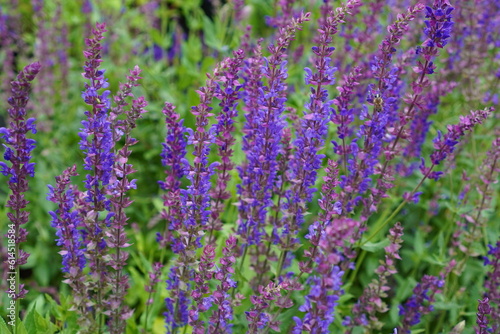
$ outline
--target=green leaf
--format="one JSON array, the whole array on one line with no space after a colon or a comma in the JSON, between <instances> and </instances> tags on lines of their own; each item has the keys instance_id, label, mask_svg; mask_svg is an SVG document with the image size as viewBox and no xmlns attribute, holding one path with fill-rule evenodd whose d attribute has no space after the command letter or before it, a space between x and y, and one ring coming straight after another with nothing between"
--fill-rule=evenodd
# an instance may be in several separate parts
<instances>
[{"instance_id":1,"label":"green leaf","mask_svg":"<svg viewBox=\"0 0 500 334\"><path fill-rule=\"evenodd\" d=\"M59 318L61 317L61 313L59 309L60 308L59 306L53 298L48 294L43 294L50 305L51 310L57 318Z\"/></svg>"},{"instance_id":2,"label":"green leaf","mask_svg":"<svg viewBox=\"0 0 500 334\"><path fill-rule=\"evenodd\" d=\"M215 33L215 26L213 22L208 17L204 16L203 18L203 22L204 40L207 45L215 49L220 50L220 42L216 36Z\"/></svg>"},{"instance_id":3,"label":"green leaf","mask_svg":"<svg viewBox=\"0 0 500 334\"><path fill-rule=\"evenodd\" d=\"M17 330L15 334L29 334L23 322L19 319L18 326Z\"/></svg>"},{"instance_id":4,"label":"green leaf","mask_svg":"<svg viewBox=\"0 0 500 334\"><path fill-rule=\"evenodd\" d=\"M361 249L365 250L365 251L373 253L380 250L389 245L390 241L387 239L385 239L381 241L376 243L370 242L368 242L361 246Z\"/></svg>"},{"instance_id":5,"label":"green leaf","mask_svg":"<svg viewBox=\"0 0 500 334\"><path fill-rule=\"evenodd\" d=\"M11 334L10 330L8 328L7 324L6 324L4 319L2 318L4 317L0 317L0 333Z\"/></svg>"},{"instance_id":6,"label":"green leaf","mask_svg":"<svg viewBox=\"0 0 500 334\"><path fill-rule=\"evenodd\" d=\"M414 245L415 255L421 258L423 255L425 251L425 245L424 247L425 239L421 231L420 230L416 230L414 242Z\"/></svg>"},{"instance_id":7,"label":"green leaf","mask_svg":"<svg viewBox=\"0 0 500 334\"><path fill-rule=\"evenodd\" d=\"M24 320L24 323L29 334L36 334L37 332L36 326L35 322L33 309L29 311Z\"/></svg>"},{"instance_id":8,"label":"green leaf","mask_svg":"<svg viewBox=\"0 0 500 334\"><path fill-rule=\"evenodd\" d=\"M27 330L29 334L51 334L55 333L57 329L55 327L52 323L44 318L33 308L27 315L24 321Z\"/></svg>"}]
</instances>

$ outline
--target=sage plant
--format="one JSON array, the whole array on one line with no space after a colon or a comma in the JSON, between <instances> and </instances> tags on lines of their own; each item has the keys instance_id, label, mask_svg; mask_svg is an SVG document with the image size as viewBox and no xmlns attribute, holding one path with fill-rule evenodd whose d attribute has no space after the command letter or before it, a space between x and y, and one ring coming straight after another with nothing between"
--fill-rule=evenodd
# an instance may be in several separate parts
<instances>
[{"instance_id":1,"label":"sage plant","mask_svg":"<svg viewBox=\"0 0 500 334\"><path fill-rule=\"evenodd\" d=\"M53 220L53 226L57 229L58 245L63 247L63 270L66 274L66 281L73 289L75 306L80 315L79 322L83 333L101 333L104 329L106 316L108 329L112 333L122 333L125 329L125 320L132 315L130 309L123 304L128 288L128 278L124 271L128 255L125 249L130 246L125 231L128 219L125 210L133 202L127 195L128 190L136 188L135 180L128 180L129 175L134 172L133 166L127 162L131 152L130 147L136 144L137 140L131 137L131 132L142 115L147 104L143 96L133 100L131 107L126 100L132 95L132 88L138 85L140 70L137 65L130 73L125 84L121 84L119 92L113 99L116 106L111 108L110 90L101 91L109 86L104 76L105 70L100 69L102 45L101 41L106 30L104 24L97 23L92 31L93 37L85 40L88 49L84 53L87 60L84 67L83 77L90 80L82 94L84 100L91 108L85 112L87 119L82 122L80 148L86 153L83 168L92 172L86 175L85 185L86 191L81 193L75 185L70 185L70 176L76 176L76 167L69 168L56 178L56 187L49 186L49 200L58 204L58 209L51 213ZM117 144L123 136L125 140L123 147L118 149ZM85 267L89 268L89 276L84 274Z\"/></svg>"}]
</instances>

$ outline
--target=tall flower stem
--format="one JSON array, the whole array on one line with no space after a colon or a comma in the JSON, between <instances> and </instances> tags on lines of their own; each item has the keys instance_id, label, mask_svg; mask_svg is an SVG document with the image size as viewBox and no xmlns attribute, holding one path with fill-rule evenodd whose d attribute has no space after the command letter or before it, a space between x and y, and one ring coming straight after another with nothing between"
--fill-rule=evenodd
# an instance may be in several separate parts
<instances>
[{"instance_id":1,"label":"tall flower stem","mask_svg":"<svg viewBox=\"0 0 500 334\"><path fill-rule=\"evenodd\" d=\"M77 175L76 170L76 164L63 171L62 175L56 177L56 183L55 187L48 185L49 193L47 199L57 204L58 206L57 210L49 213L52 217L52 226L57 229L56 234L59 238L56 245L62 246L62 262L63 266L62 270L66 279L63 282L69 285L73 290L73 308L78 312L78 324L82 333L91 328L95 322L95 319L87 306L88 294L88 289L85 283L86 279L83 269L85 268L86 261L82 241L82 220L77 211L74 209L76 200L81 194L70 182L70 178Z\"/></svg>"},{"instance_id":2,"label":"tall flower stem","mask_svg":"<svg viewBox=\"0 0 500 334\"><path fill-rule=\"evenodd\" d=\"M143 97L133 100L131 108L125 109L128 104L126 97L133 96L132 87L140 85L136 82L140 79L140 68L136 66L131 72L126 83L120 85L120 92L113 98L118 107L113 107L110 113L111 126L113 130L112 140L115 147L123 135L125 143L121 149L114 148L115 157L108 191L111 204L111 210L114 214L112 222L106 235L106 241L110 249L114 249L107 264L111 267L108 282L111 287L111 292L105 304L111 305L109 327L111 334L119 334L125 332L125 321L133 312L123 303L129 286L128 278L123 271L129 254L125 250L129 245L125 229L128 219L124 210L134 202L127 196L128 190L136 188L135 180L129 180L127 176L135 172L133 166L127 162L129 157L132 152L130 148L138 142L131 134L132 129L136 127L136 122L145 112L144 108L147 104Z\"/></svg>"},{"instance_id":3,"label":"tall flower stem","mask_svg":"<svg viewBox=\"0 0 500 334\"><path fill-rule=\"evenodd\" d=\"M217 169L218 178L215 186L210 193L212 201L210 219L208 223L209 234L207 240L208 244L215 242L214 231L218 231L222 228L222 224L220 216L224 209L224 201L231 197L230 193L227 189L227 185L231 177L230 172L234 169L234 164L231 160L234 151L233 147L236 140L234 136L235 126L234 128L235 119L238 114L236 109L239 92L242 85L239 81L238 73L242 65L245 54L241 48L233 53L233 57L225 59L221 65L221 72L217 79L219 85L214 96L221 101L219 104L221 111L217 118L218 122L215 126L215 141L218 147L218 153L221 158L221 162Z\"/></svg>"},{"instance_id":4,"label":"tall flower stem","mask_svg":"<svg viewBox=\"0 0 500 334\"><path fill-rule=\"evenodd\" d=\"M295 142L296 150L290 164L289 176L292 180L291 191L287 193L287 201L286 216L289 217L285 222L282 230L284 235L279 242L281 252L275 278L277 283L280 279L281 274L288 253L296 248L298 240L296 236L303 224L306 211L306 204L311 201L318 170L324 157L319 151L324 144L332 111L331 105L334 101L328 101L328 92L327 88L335 83L334 73L337 69L332 64L332 55L335 49L331 44L340 24L344 22L345 17L350 14L352 9L361 6L359 0L348 0L335 10L330 12L318 30L317 46L312 47L315 71L305 67L305 83L311 86L311 92L309 101L306 105L306 110L302 119Z\"/></svg>"},{"instance_id":5,"label":"tall flower stem","mask_svg":"<svg viewBox=\"0 0 500 334\"><path fill-rule=\"evenodd\" d=\"M9 310L9 323L13 333L18 333L19 325L19 300L25 297L27 291L19 281L20 277L20 266L26 264L29 254L20 248L20 244L27 241L28 232L21 225L27 224L30 212L25 210L29 202L25 198L24 193L28 191L28 176L34 177L34 163L30 162L31 152L35 147L35 140L30 139L25 135L29 132L36 133L35 118L27 118L26 106L28 102L31 83L39 72L41 68L40 63L36 62L25 67L11 83L11 95L7 101L11 107L7 110L10 118L9 128L0 128L0 136L6 143L5 148L4 159L11 162L10 168L5 162L0 162L0 173L6 176L11 175L7 185L11 191L6 207L10 207L13 212L8 212L7 215L11 223L8 224L7 241L7 251L9 255L7 259L9 274L9 289L7 293L10 300L9 308L14 306L14 311Z\"/></svg>"},{"instance_id":6,"label":"tall flower stem","mask_svg":"<svg viewBox=\"0 0 500 334\"><path fill-rule=\"evenodd\" d=\"M404 198L403 202L392 212L390 216L386 218L379 228L369 237L360 244L362 246L375 237L400 211L408 202L417 200L417 191L426 179L431 178L437 181L441 176L443 172L434 172L433 169L451 153L452 153L459 140L466 132L471 131L476 124L480 124L487 118L489 114L493 112L495 108L491 107L476 111L471 111L470 115L466 116L462 116L458 125L449 125L447 134L443 136L439 131L438 136L434 141L434 146L435 150L431 155L432 165L426 169L424 159L422 162L420 169L424 175L412 192L403 196Z\"/></svg>"},{"instance_id":7,"label":"tall flower stem","mask_svg":"<svg viewBox=\"0 0 500 334\"><path fill-rule=\"evenodd\" d=\"M105 307L104 303L106 272L104 256L108 253L105 237L107 228L111 223L111 219L115 213L111 213L110 200L105 196L110 182L114 157L112 150L113 143L112 138L111 123L108 117L108 111L110 107L109 90L99 91L108 87L107 81L104 77L105 70L100 69L103 33L107 31L104 24L97 23L92 32L92 37L85 40L87 48L84 52L86 59L82 76L90 81L85 84L85 89L81 94L86 104L90 106L90 110L85 112L87 119L82 121L83 127L79 134L81 138L80 147L85 152L84 169L91 171L86 177L85 186L87 190L88 214L85 218L84 223L87 234L85 238L86 248L89 259L89 266L92 279L89 285L91 297L95 302L93 310L98 324L98 334L102 333L105 318L104 311Z\"/></svg>"},{"instance_id":8,"label":"tall flower stem","mask_svg":"<svg viewBox=\"0 0 500 334\"><path fill-rule=\"evenodd\" d=\"M436 67L432 61L439 53L439 49L444 47L448 43L453 25L451 12L455 9L450 5L448 0L434 0L432 7L426 6L425 9L427 21L424 32L428 37L421 46L417 47L417 54L421 54L424 59L424 64L420 60L414 70L418 75L416 80L411 84L412 92L403 99L408 105L407 109L400 116L400 121L390 135L395 135L394 141L385 150L386 159L380 172L379 181L376 186L373 198L365 206L365 212L368 213L371 208L376 206L383 196L390 185L383 181L388 172L389 164L397 154L399 150L397 144L407 134L406 125L414 118L417 108L419 108L424 104L423 97L424 90L430 86L430 82L425 77L433 73ZM423 9L423 5L419 4L414 7L414 10L419 11ZM379 88L381 84L379 80Z\"/></svg>"},{"instance_id":9,"label":"tall flower stem","mask_svg":"<svg viewBox=\"0 0 500 334\"><path fill-rule=\"evenodd\" d=\"M283 119L283 113L285 109L286 93L285 80L287 76L287 69L286 52L297 31L303 23L309 20L309 12L293 19L284 27L280 28L276 43L269 46L270 55L266 60L266 66L260 66L263 60L258 47L255 52L255 57L248 60L246 69L248 92L244 99L246 103L247 119L244 130L246 134L243 139L243 149L247 156L247 164L239 168L242 184L237 187L240 201L239 211L242 218L238 228L238 233L243 241L243 253L240 268L248 254L256 255L257 262L254 266L260 275L264 260L259 260L259 255L265 247L259 247L263 240L268 241L272 239L265 230L265 225L268 218L268 210L273 205L272 191L277 181L278 167L277 159L281 148L281 138L285 123ZM267 85L262 85L260 80L262 76L267 79ZM250 246L252 250L247 250Z\"/></svg>"}]
</instances>

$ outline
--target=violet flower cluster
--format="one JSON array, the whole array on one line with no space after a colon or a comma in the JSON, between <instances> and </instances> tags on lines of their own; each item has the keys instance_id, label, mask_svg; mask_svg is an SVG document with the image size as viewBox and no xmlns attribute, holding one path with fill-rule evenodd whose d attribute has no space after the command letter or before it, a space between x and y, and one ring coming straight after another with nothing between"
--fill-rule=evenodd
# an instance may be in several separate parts
<instances>
[{"instance_id":1,"label":"violet flower cluster","mask_svg":"<svg viewBox=\"0 0 500 334\"><path fill-rule=\"evenodd\" d=\"M191 112L196 118L196 130L187 129L189 135L187 144L194 144L194 150L193 152L194 160L191 166L188 160L183 160L187 172L186 177L191 183L186 189L181 190L181 199L185 217L182 227L190 237L183 242L184 253L202 247L200 231L206 230L211 211L210 208L210 178L219 163L215 162L209 164L208 157L210 150L210 146L215 139L214 128L207 128L209 117L215 115L210 111L213 109L210 105L213 99L217 85L216 81L218 74L218 69L216 69L213 75L209 75L206 82L206 86L201 88L197 91L200 96L200 104L192 108ZM190 263L183 259L184 265Z\"/></svg>"},{"instance_id":2,"label":"violet flower cluster","mask_svg":"<svg viewBox=\"0 0 500 334\"><path fill-rule=\"evenodd\" d=\"M352 7L359 5L358 1L351 1L343 7L338 8L335 13L330 14L318 31L319 35L318 46L314 46L312 50L315 57L313 61L315 68L315 72L305 67L305 83L312 86L309 101L305 106L306 110L300 124L294 145L296 149L294 155L289 164L289 177L293 183L290 192L286 193L288 203L284 206L294 218L284 228L293 239L304 222L304 204L311 201L317 174L317 170L321 167L321 162L325 155L317 153L324 144L328 127L327 125L332 113L331 108L332 101L327 101L328 95L327 87L335 83L334 73L337 69L331 65L331 57L335 49L331 44L333 36L337 33L339 24L343 22L344 18ZM292 245L284 244L285 249Z\"/></svg>"},{"instance_id":3,"label":"violet flower cluster","mask_svg":"<svg viewBox=\"0 0 500 334\"><path fill-rule=\"evenodd\" d=\"M328 274L328 276L310 276L306 284L311 286L309 294L305 296L305 302L299 307L299 311L306 312L304 319L297 317L293 318L296 324L292 333L297 334L301 334L304 330L308 333L320 334L326 334L330 333L329 326L334 320L334 311L339 299L340 295L344 293L341 288L342 284L342 277L344 273L339 266L334 266Z\"/></svg>"},{"instance_id":4,"label":"violet flower cluster","mask_svg":"<svg viewBox=\"0 0 500 334\"><path fill-rule=\"evenodd\" d=\"M433 82L430 90L426 93L425 100L426 101L421 107L421 111L412 119L409 131L410 133L410 142L404 151L404 155L409 160L420 157L422 152L422 148L433 121L429 120L431 115L437 113L440 101L440 97L445 95L453 89L456 84L450 83L441 83ZM410 175L413 170L418 167L418 163L411 163L410 166L402 166L404 176L405 175Z\"/></svg>"},{"instance_id":5,"label":"violet flower cluster","mask_svg":"<svg viewBox=\"0 0 500 334\"><path fill-rule=\"evenodd\" d=\"M346 174L341 176L342 202L346 213L352 212L362 201L366 193L370 190L369 198L364 201L363 219L367 218L370 213L375 210L377 202L384 196L387 182L379 182L376 187L384 189L371 188L372 182L372 177L376 172L380 174L380 179L390 180L384 169L381 173L376 170L385 141L394 139L394 135L385 129L394 127L396 109L395 104L398 98L399 88L397 84L397 72L391 69L392 59L397 47L405 33L409 30L409 23L415 19L417 14L423 10L423 5L417 4L408 9L407 13L400 14L395 22L388 27L389 33L379 46L379 52L375 57L371 68L374 77L378 80L378 84L371 86L366 100L374 105L372 113L368 113L368 108L364 105L359 117L365 122L355 132L355 137L348 146L343 138L342 152ZM384 152L387 159L388 154ZM333 121L338 123L338 119Z\"/></svg>"},{"instance_id":6,"label":"violet flower cluster","mask_svg":"<svg viewBox=\"0 0 500 334\"><path fill-rule=\"evenodd\" d=\"M178 328L184 327L188 322L188 310L190 303L187 290L191 286L188 284L184 284L180 279L181 275L179 271L179 268L174 266L170 270L167 281L167 289L170 293L170 296L165 299L165 304L166 310L163 314L165 318L166 330L167 334L175 333ZM181 290L181 285L186 288Z\"/></svg>"},{"instance_id":7,"label":"violet flower cluster","mask_svg":"<svg viewBox=\"0 0 500 334\"><path fill-rule=\"evenodd\" d=\"M173 133L167 136L163 151L164 163L174 162L167 171L167 182L159 183L171 193L165 200L173 200L173 211L162 214L166 219L174 218L172 227L176 228L177 235L171 237L179 256L177 260L178 266L171 269L171 278L179 276L167 284L172 296L166 299L167 309L166 325L168 331L175 331L175 328L183 326L185 321L179 310L190 306L188 321L197 333L204 328L204 322L199 319L199 313L209 309L212 301L201 297L208 288L213 250L206 246L203 251L205 267L204 272L198 273L193 272L195 261L195 250L202 247L201 240L205 232L210 229L210 216L213 220L212 230L216 229L218 216L216 207L213 216L210 204L211 175L220 164L216 162L208 164L208 156L211 145L217 137L218 143L222 145L223 170L228 171L233 167L230 161L232 140L231 135L233 119L236 115L234 102L239 85L237 75L243 54L239 50L233 59L228 59L217 67L213 75L209 75L205 86L198 91L202 102L191 109L196 118L196 132L189 129L185 130L189 135L186 143L183 138L184 128L177 122L171 105L166 106L167 125L174 124ZM210 105L214 97L220 98L226 114L220 117L218 125L207 129L208 117L213 116ZM194 164L183 158L185 150L175 151L178 145L184 146L194 144ZM186 189L179 189L178 179L184 175L191 183ZM189 286L196 292L191 301L186 297L185 290ZM216 195L222 199L226 197L225 185L221 185ZM222 82L227 88L222 92L216 81ZM222 182L227 182L229 174ZM180 210L176 206L180 202ZM160 241L165 237L159 236ZM176 162L183 163L183 167Z\"/></svg>"},{"instance_id":8,"label":"violet flower cluster","mask_svg":"<svg viewBox=\"0 0 500 334\"><path fill-rule=\"evenodd\" d=\"M383 150L386 160L380 172L379 181L374 192L374 197L369 204L364 207L374 207L384 195L388 188L392 187L389 163L392 159L400 154L403 149L402 144L398 145L401 139L409 137L409 130L405 128L408 123L415 118L417 109L422 109L425 104L423 97L424 90L430 86L430 81L425 77L433 73L436 67L431 60L438 55L438 49L444 47L448 38L450 37L450 32L453 25L451 13L453 9L448 1L435 0L432 7L425 7L427 20L426 23L427 28L423 32L429 37L422 45L418 47L416 53L423 55L425 62L418 61L413 70L418 76L411 84L412 93L408 94L402 100L409 105L403 112L399 114L399 120L388 134L395 139ZM414 192L411 194L405 194L405 200L418 201L418 194ZM417 12L424 9L423 5L419 4L414 7Z\"/></svg>"},{"instance_id":9,"label":"violet flower cluster","mask_svg":"<svg viewBox=\"0 0 500 334\"><path fill-rule=\"evenodd\" d=\"M216 289L212 294L212 301L216 308L213 312L209 322L209 332L215 334L232 333L233 307L231 301L231 297L229 293L230 289L235 289L237 284L233 277L235 271L233 266L236 261L236 251L237 241L236 237L231 235L226 241L225 247L222 250L222 257L220 260L220 265L215 269L213 277L218 281Z\"/></svg>"},{"instance_id":10,"label":"violet flower cluster","mask_svg":"<svg viewBox=\"0 0 500 334\"><path fill-rule=\"evenodd\" d=\"M360 85L359 81L361 77L361 67L354 67L350 73L343 78L343 84L337 88L339 95L333 100L333 104L337 106L337 112L333 114L331 119L334 124L338 125L337 130L337 137L341 140L341 144L334 140L332 142L334 148L334 152L341 157L340 158L345 171L347 168L347 156L352 153L350 146L346 144L347 140L352 134L353 129L349 125L355 120L355 113L351 105L356 86Z\"/></svg>"},{"instance_id":11,"label":"violet flower cluster","mask_svg":"<svg viewBox=\"0 0 500 334\"><path fill-rule=\"evenodd\" d=\"M212 306L213 297L210 293L210 289L209 282L212 277L213 271L215 264L214 260L215 258L215 247L213 244L209 244L204 247L200 257L198 266L196 271L193 270L192 288L190 289L189 293L191 297L191 307L189 310L189 325L192 326L194 334L201 334L205 333L205 322L200 317L200 315L206 313Z\"/></svg>"},{"instance_id":12,"label":"violet flower cluster","mask_svg":"<svg viewBox=\"0 0 500 334\"><path fill-rule=\"evenodd\" d=\"M105 25L97 23L95 29L92 29L93 38L86 38L87 50L83 52L86 59L82 76L91 82L85 83L85 89L82 93L82 97L85 103L91 108L85 111L86 120L82 121L83 128L80 129L80 149L85 152L83 168L89 172L84 183L86 190L85 206L81 212L92 212L83 219L85 252L88 256L88 264L90 271L91 280L88 287L91 300L95 298L96 304L93 311L98 315L98 327L102 326L104 305L104 297L103 292L107 273L104 255L108 251L106 242L104 238L107 227L111 225L114 214L111 210L111 202L106 196L107 187L110 183L114 164L113 141L111 126L111 122L108 118L108 113L111 103L109 90L101 91L110 85L104 77L105 70L99 69L102 60L101 55L103 34L106 32Z\"/></svg>"},{"instance_id":13,"label":"violet flower cluster","mask_svg":"<svg viewBox=\"0 0 500 334\"><path fill-rule=\"evenodd\" d=\"M167 192L162 196L165 208L160 215L167 223L165 230L163 234L157 234L157 240L163 250L169 244L174 253L179 253L183 251L184 247L182 239L174 235L174 231L178 231L182 230L184 213L181 202L181 178L187 174L184 161L186 153L187 138L186 137L187 132L180 117L175 111L175 106L166 102L162 111L165 116L165 120L167 131L163 145L161 156L166 175L165 181L158 182L162 190ZM180 289L180 274L179 267L174 266L170 268L169 278L167 281L167 288L170 292L170 296L165 299L166 312L164 313L166 325L167 333L173 333L176 328L184 326L187 322L187 310L189 303L186 291ZM161 259L163 262L163 254Z\"/></svg>"},{"instance_id":14,"label":"violet flower cluster","mask_svg":"<svg viewBox=\"0 0 500 334\"><path fill-rule=\"evenodd\" d=\"M294 19L287 25L279 29L278 37L275 45L268 47L271 55L266 61L266 66L258 67L263 60L258 50L256 56L248 61L246 71L248 76L245 84L251 88L244 98L247 106L247 118L248 122L245 128L244 145L243 149L246 149L248 164L239 168L242 184L238 186L240 201L239 209L243 220L239 223L238 231L242 238L250 245L258 245L265 234L264 229L268 209L271 205L273 186L276 182L277 172L277 157L280 151L282 132L285 126L282 116L286 99L285 82L287 75L285 52L298 29L302 23L309 20L309 14L302 14L301 18ZM262 85L261 77L267 78L267 85ZM277 235L277 225L272 235Z\"/></svg>"},{"instance_id":15,"label":"violet flower cluster","mask_svg":"<svg viewBox=\"0 0 500 334\"><path fill-rule=\"evenodd\" d=\"M304 318L294 317L296 324L294 328L295 333L299 333L305 331L316 333L328 333L329 325L334 322L335 308L338 303L339 297L345 293L342 288L342 278L346 270L353 269L352 257L356 255L350 250L351 246L355 241L355 233L359 228L360 223L354 219L346 218L334 218L321 234L318 244L319 249L314 258L316 267L314 273L310 276L306 285L310 285L310 290L299 310L306 312ZM309 235L305 237L312 238L316 233L317 225L311 225Z\"/></svg>"}]
</instances>

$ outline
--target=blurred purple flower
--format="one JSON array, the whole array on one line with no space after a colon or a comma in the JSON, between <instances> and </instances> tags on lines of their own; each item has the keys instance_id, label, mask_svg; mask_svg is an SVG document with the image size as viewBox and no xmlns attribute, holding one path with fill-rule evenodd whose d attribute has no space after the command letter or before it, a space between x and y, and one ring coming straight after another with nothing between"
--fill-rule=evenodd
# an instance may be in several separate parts
<instances>
[{"instance_id":1,"label":"blurred purple flower","mask_svg":"<svg viewBox=\"0 0 500 334\"><path fill-rule=\"evenodd\" d=\"M488 245L489 248L488 255L485 259L484 263L489 269L484 285L485 289L485 296L489 300L489 304L491 307L491 325L493 332L497 332L500 328L500 241L497 241L496 246Z\"/></svg>"},{"instance_id":2,"label":"blurred purple flower","mask_svg":"<svg viewBox=\"0 0 500 334\"><path fill-rule=\"evenodd\" d=\"M488 319L487 315L489 315L492 313L492 309L489 304L489 300L486 296L483 300L479 299L478 302L479 302L476 322L479 327L480 328L476 328L476 334L484 334L493 333L497 331L494 329L489 328L488 323Z\"/></svg>"},{"instance_id":3,"label":"blurred purple flower","mask_svg":"<svg viewBox=\"0 0 500 334\"><path fill-rule=\"evenodd\" d=\"M82 7L81 6L82 13L87 14L91 14L93 10L92 3L90 0L83 0Z\"/></svg>"},{"instance_id":4,"label":"blurred purple flower","mask_svg":"<svg viewBox=\"0 0 500 334\"><path fill-rule=\"evenodd\" d=\"M451 30L454 24L451 20L452 16L451 13L454 9L448 0L434 0L433 7L426 6L426 18L429 19L425 21L426 27L424 31L428 38L421 44L425 47L435 47L442 48L447 44L451 34Z\"/></svg>"},{"instance_id":5,"label":"blurred purple flower","mask_svg":"<svg viewBox=\"0 0 500 334\"><path fill-rule=\"evenodd\" d=\"M441 292L441 289L444 285L444 281L437 277L425 275L420 283L419 282L413 291L413 295L409 298L405 304L399 306L399 315L404 317L401 321L402 325L400 328L402 333L411 333L410 328L421 322L421 317L433 311L433 304L435 300L435 294Z\"/></svg>"},{"instance_id":6,"label":"blurred purple flower","mask_svg":"<svg viewBox=\"0 0 500 334\"><path fill-rule=\"evenodd\" d=\"M305 297L304 303L299 307L299 311L306 313L303 319L293 316L296 325L291 333L300 334L304 332L316 334L326 334L331 333L329 326L334 322L335 308L338 304L339 297L345 292L341 289L342 283L342 277L344 273L339 266L334 266L329 273L321 273L321 276L310 276L306 285L310 286L309 292Z\"/></svg>"}]
</instances>

